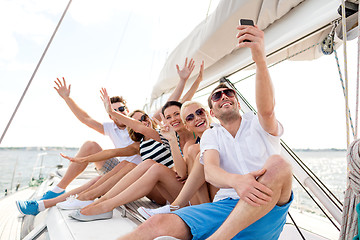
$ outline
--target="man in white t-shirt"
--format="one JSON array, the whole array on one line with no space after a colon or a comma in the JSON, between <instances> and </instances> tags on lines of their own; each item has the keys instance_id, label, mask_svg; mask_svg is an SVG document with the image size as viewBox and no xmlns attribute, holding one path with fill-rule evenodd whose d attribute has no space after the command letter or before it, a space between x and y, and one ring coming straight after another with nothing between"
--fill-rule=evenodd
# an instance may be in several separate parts
<instances>
[{"instance_id":1,"label":"man in white t-shirt","mask_svg":"<svg viewBox=\"0 0 360 240\"><path fill-rule=\"evenodd\" d=\"M70 96L70 91L71 85L67 85L65 80L63 77L63 81L59 80L55 81L57 87L53 87L64 100L70 109L79 120L87 126L104 135L109 136L116 148L124 148L135 142L133 142L130 138L125 125L120 122L114 122L116 121L101 123L90 117L84 110L80 108ZM77 163L71 162L65 174L59 183L51 190L45 193L41 199L44 200L53 198L63 194L66 188L78 175L84 171L88 164L89 163ZM113 158L95 163L95 166L98 172L102 175L106 174L116 166L120 168L128 162L131 162L137 164L143 161L139 155L134 155L129 157L125 157ZM80 148L75 157L83 157L102 151L101 145L93 141L86 141ZM113 108L123 114L127 115L129 112L126 106L126 101L121 97L117 96L111 98L111 104Z\"/></svg>"},{"instance_id":2,"label":"man in white t-shirt","mask_svg":"<svg viewBox=\"0 0 360 240\"><path fill-rule=\"evenodd\" d=\"M168 235L181 239L269 239L273 240L278 239L286 219L287 212L293 197L291 189L292 173L289 163L280 156L280 137L283 132L282 125L277 121L274 111L275 101L273 87L266 63L266 57L264 47L264 33L256 26L238 26L239 47L249 47L256 66L256 103L258 111L257 116L250 112L241 116L239 103L235 91L222 83L212 91L208 101L211 115L217 118L220 123L205 131L201 139L201 161L204 165L205 175L207 181L220 189L216 195L213 202L183 208L168 214L159 214L152 217L130 234L119 239L153 239L159 236Z\"/></svg>"}]
</instances>

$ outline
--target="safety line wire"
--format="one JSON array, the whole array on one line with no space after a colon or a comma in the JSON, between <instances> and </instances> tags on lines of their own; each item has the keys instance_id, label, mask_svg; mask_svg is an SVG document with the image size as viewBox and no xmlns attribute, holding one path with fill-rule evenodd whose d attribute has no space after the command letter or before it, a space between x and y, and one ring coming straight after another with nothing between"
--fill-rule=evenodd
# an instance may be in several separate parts
<instances>
[{"instance_id":1,"label":"safety line wire","mask_svg":"<svg viewBox=\"0 0 360 240\"><path fill-rule=\"evenodd\" d=\"M312 200L318 207L329 220L338 230L339 232L340 230L340 229L331 218L327 213L316 200L310 193L306 188L294 174L293 176L295 179L308 195Z\"/></svg>"},{"instance_id":2,"label":"safety line wire","mask_svg":"<svg viewBox=\"0 0 360 240\"><path fill-rule=\"evenodd\" d=\"M288 214L291 220L296 228L298 232L302 238L303 240L307 240L306 239L302 233L300 229L294 220L289 211Z\"/></svg>"}]
</instances>

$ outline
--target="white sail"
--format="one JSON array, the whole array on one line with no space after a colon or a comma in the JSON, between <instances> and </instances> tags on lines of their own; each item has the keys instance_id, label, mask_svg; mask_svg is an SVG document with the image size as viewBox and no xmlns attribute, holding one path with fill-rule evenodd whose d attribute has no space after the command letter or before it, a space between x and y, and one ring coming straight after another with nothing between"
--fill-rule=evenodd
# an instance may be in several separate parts
<instances>
[{"instance_id":1,"label":"white sail","mask_svg":"<svg viewBox=\"0 0 360 240\"><path fill-rule=\"evenodd\" d=\"M337 11L339 5L338 1L318 0L287 0L283 1L267 0L262 1L242 0L225 0L220 2L215 12L197 26L178 46L170 55L166 62L152 91L150 107L155 106L154 101L159 101L163 95L173 90L178 81L175 65L187 57L192 58L197 62L205 61L204 79L201 86L208 85L231 73L252 63L250 52L245 49L236 50L236 27L240 18L251 19L265 32L266 48L269 64L291 55L307 47L322 41L331 29L331 22L340 17ZM317 58L322 54L318 47L298 56L292 60L307 60ZM197 71L196 68L186 86L191 85L195 79Z\"/></svg>"}]
</instances>

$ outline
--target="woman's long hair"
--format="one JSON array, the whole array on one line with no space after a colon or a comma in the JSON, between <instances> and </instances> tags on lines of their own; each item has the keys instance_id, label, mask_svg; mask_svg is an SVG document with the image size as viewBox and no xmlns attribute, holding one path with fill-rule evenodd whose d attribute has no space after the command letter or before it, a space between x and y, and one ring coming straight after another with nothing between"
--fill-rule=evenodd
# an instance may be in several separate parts
<instances>
[{"instance_id":1,"label":"woman's long hair","mask_svg":"<svg viewBox=\"0 0 360 240\"><path fill-rule=\"evenodd\" d=\"M128 132L131 139L136 142L140 142L144 137L144 135L140 133L136 132L132 129L128 127L127 128ZM153 129L154 129L158 126L157 125L143 110L137 109L139 110L135 110L129 114L129 117L133 117L133 115L137 112L139 112L147 116L147 117L150 121Z\"/></svg>"}]
</instances>

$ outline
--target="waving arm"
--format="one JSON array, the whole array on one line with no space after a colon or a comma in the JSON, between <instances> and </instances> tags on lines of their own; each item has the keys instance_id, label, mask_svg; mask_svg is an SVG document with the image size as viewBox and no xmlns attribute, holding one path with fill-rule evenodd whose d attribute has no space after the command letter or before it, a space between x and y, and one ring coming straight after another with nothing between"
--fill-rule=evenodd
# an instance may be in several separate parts
<instances>
[{"instance_id":1,"label":"waving arm","mask_svg":"<svg viewBox=\"0 0 360 240\"><path fill-rule=\"evenodd\" d=\"M181 70L179 66L180 65L176 65L178 75L179 75L180 80L178 84L173 92L170 96L167 101L179 101L180 98L183 92L186 82L189 78L195 66L193 58L192 60L191 58L188 64L188 57L187 59L186 57L184 66ZM161 109L158 109L153 116L153 118L157 118L155 119L161 120L160 113L161 113Z\"/></svg>"},{"instance_id":2,"label":"waving arm","mask_svg":"<svg viewBox=\"0 0 360 240\"><path fill-rule=\"evenodd\" d=\"M117 120L121 122L128 127L132 128L135 132L138 132L149 138L153 139L159 142L161 142L161 140L158 132L154 129L150 127L148 127L144 125L140 122L134 119L124 115L115 111L111 108L110 99L105 88L102 88L100 92L101 92L101 98L104 104L105 108L107 112L112 118Z\"/></svg>"},{"instance_id":3,"label":"waving arm","mask_svg":"<svg viewBox=\"0 0 360 240\"><path fill-rule=\"evenodd\" d=\"M203 60L201 65L198 76L191 87L188 91L183 97L180 102L184 103L186 101L190 101L193 97L197 90L199 86L201 81L203 80L204 62Z\"/></svg>"},{"instance_id":4,"label":"waving arm","mask_svg":"<svg viewBox=\"0 0 360 240\"><path fill-rule=\"evenodd\" d=\"M80 108L70 96L70 90L71 86L69 83L68 87L66 83L64 76L62 81L57 78L57 81L54 81L57 86L53 88L57 91L61 98L63 98L66 103L75 116L83 123L89 127L93 129L102 134L104 134L104 132L103 125L89 116L84 110Z\"/></svg>"},{"instance_id":5,"label":"waving arm","mask_svg":"<svg viewBox=\"0 0 360 240\"><path fill-rule=\"evenodd\" d=\"M65 158L73 162L83 163L84 162L95 162L102 161L115 157L119 157L132 156L136 154L139 154L139 144L140 143L136 142L124 148L109 149L101 151L97 153L84 157L70 157L66 155L61 153L60 155Z\"/></svg>"}]
</instances>

